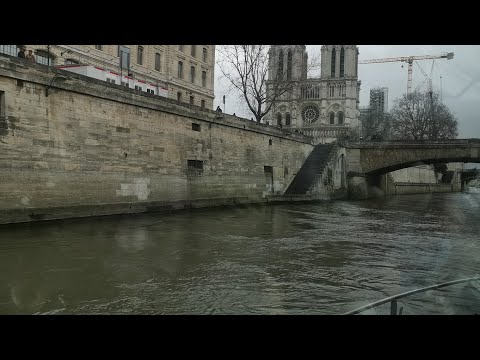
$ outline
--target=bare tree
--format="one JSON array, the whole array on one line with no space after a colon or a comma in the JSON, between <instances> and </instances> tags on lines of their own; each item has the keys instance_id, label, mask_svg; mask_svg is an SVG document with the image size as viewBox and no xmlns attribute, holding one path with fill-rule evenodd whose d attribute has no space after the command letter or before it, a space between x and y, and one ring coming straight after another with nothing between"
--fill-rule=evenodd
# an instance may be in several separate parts
<instances>
[{"instance_id":1,"label":"bare tree","mask_svg":"<svg viewBox=\"0 0 480 360\"><path fill-rule=\"evenodd\" d=\"M275 79L268 79L269 62L268 55L269 45L225 45L218 48L220 56L217 62L222 73L229 81L232 86L240 92L248 108L254 116L256 121L260 122L263 117L268 114L276 100L285 94L293 90L298 82L298 80L287 79L286 68L284 73L277 73ZM307 65L307 70L313 70L318 66L316 58Z\"/></svg>"},{"instance_id":2,"label":"bare tree","mask_svg":"<svg viewBox=\"0 0 480 360\"><path fill-rule=\"evenodd\" d=\"M371 109L367 113L361 116L361 130L362 138L366 140L382 141L387 140L391 138L391 116L389 113L381 111L376 111L375 109Z\"/></svg>"},{"instance_id":3,"label":"bare tree","mask_svg":"<svg viewBox=\"0 0 480 360\"><path fill-rule=\"evenodd\" d=\"M391 124L394 138L399 139L424 139L435 140L456 138L458 135L458 123L455 117L450 111L447 106L440 101L438 93L428 92L414 92L408 95L405 94L401 99L395 101L395 105L391 112L392 119Z\"/></svg>"}]
</instances>

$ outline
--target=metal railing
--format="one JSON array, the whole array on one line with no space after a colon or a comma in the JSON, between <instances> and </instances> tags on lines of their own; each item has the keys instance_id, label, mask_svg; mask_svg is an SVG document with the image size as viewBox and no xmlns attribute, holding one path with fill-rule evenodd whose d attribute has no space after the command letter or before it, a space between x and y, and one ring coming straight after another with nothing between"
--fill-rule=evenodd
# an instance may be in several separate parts
<instances>
[{"instance_id":1,"label":"metal railing","mask_svg":"<svg viewBox=\"0 0 480 360\"><path fill-rule=\"evenodd\" d=\"M407 297L411 295L427 291L432 289L436 289L456 284L469 282L477 280L480 280L480 276L469 278L456 280L435 285L413 290L396 295L368 304L343 314L344 315L353 315L358 314L364 311L378 306L389 302L391 303L390 310L390 315L398 315L402 315L403 306L397 314L397 310L398 304L397 300L403 298Z\"/></svg>"}]
</instances>

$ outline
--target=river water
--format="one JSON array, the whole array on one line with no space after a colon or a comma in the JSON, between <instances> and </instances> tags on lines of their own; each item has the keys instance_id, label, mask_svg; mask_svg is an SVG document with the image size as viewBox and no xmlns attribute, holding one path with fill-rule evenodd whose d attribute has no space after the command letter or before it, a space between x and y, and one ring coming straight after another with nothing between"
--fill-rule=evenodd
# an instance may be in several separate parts
<instances>
[{"instance_id":1,"label":"river water","mask_svg":"<svg viewBox=\"0 0 480 360\"><path fill-rule=\"evenodd\" d=\"M164 214L156 213L127 216L116 216L0 226L0 314L340 314L382 298L417 288L480 274L480 190L474 189L467 193L406 195L365 201L344 201L207 209ZM480 283L461 284L416 295L399 302L404 314L480 314ZM363 314L389 314L388 304Z\"/></svg>"}]
</instances>

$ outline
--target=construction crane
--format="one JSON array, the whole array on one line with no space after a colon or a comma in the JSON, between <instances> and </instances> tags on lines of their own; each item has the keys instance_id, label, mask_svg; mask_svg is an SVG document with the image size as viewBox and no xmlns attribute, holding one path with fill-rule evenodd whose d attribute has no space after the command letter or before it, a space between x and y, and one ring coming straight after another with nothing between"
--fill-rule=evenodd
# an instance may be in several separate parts
<instances>
[{"instance_id":1,"label":"construction crane","mask_svg":"<svg viewBox=\"0 0 480 360\"><path fill-rule=\"evenodd\" d=\"M424 60L445 59L449 60L454 58L454 52L445 52L440 55L430 55L416 56L400 57L386 58L376 59L364 60L357 62L360 64L383 63L388 62L404 62L408 63L408 75L407 90L407 94L411 93L412 82L412 78L413 62L417 60Z\"/></svg>"}]
</instances>

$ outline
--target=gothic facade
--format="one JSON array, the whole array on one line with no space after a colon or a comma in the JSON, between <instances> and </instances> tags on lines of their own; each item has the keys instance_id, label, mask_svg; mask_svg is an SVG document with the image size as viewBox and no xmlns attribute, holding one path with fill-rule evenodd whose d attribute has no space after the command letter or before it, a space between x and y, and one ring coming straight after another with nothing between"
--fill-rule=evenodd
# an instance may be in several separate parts
<instances>
[{"instance_id":1,"label":"gothic facade","mask_svg":"<svg viewBox=\"0 0 480 360\"><path fill-rule=\"evenodd\" d=\"M309 63L305 45L272 45L269 51L269 80L266 85L269 99L280 88L279 84L284 84L284 92L273 101L272 108L263 121L271 125L294 129L303 133L314 137L316 143L328 143L333 141L338 137L359 125L359 101L360 81L358 81L358 49L356 45L323 45L321 49L321 72L319 78L308 78L307 74Z\"/></svg>"}]
</instances>

